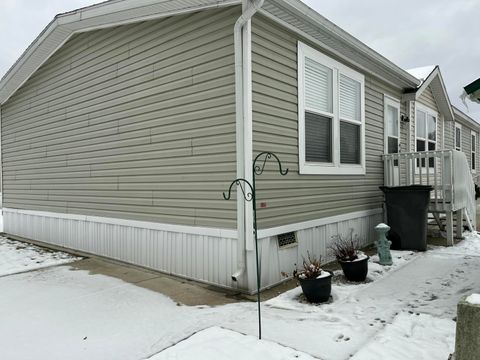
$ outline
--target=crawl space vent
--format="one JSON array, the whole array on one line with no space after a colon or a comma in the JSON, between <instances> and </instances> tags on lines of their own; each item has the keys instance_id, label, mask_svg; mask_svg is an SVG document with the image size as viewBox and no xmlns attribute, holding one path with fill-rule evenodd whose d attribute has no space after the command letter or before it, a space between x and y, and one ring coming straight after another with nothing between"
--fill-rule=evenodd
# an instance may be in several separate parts
<instances>
[{"instance_id":1,"label":"crawl space vent","mask_svg":"<svg viewBox=\"0 0 480 360\"><path fill-rule=\"evenodd\" d=\"M297 244L296 232L290 232L288 233L286 233L277 235L278 240L278 244L279 248L283 248L292 246Z\"/></svg>"}]
</instances>

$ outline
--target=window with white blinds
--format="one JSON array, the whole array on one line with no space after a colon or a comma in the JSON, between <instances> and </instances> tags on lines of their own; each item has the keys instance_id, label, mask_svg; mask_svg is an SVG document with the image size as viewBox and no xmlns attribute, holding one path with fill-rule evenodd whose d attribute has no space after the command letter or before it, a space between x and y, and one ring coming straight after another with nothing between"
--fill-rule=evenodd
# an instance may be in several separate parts
<instances>
[{"instance_id":1,"label":"window with white blinds","mask_svg":"<svg viewBox=\"0 0 480 360\"><path fill-rule=\"evenodd\" d=\"M306 174L365 174L364 123L364 76L299 41L298 48L299 104L299 148L300 172Z\"/></svg>"}]
</instances>

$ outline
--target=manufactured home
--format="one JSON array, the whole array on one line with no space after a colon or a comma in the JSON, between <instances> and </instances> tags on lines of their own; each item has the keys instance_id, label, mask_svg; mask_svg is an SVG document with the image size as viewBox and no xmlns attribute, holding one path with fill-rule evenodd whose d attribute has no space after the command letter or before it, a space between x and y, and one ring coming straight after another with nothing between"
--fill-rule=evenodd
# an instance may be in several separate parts
<instances>
[{"instance_id":1,"label":"manufactured home","mask_svg":"<svg viewBox=\"0 0 480 360\"><path fill-rule=\"evenodd\" d=\"M3 212L5 233L115 259L198 281L248 292L256 290L254 240L251 205L240 196L226 202L221 195L235 178L253 179L252 160L263 151L276 153L289 174L280 176L277 163L267 160L264 173L256 177L258 230L262 289L282 281L281 272L291 272L307 251L328 257L326 249L332 236L354 230L366 244L375 241L374 226L383 220L383 196L378 186L423 181L433 168L446 190L437 196L450 216L467 207L466 201L452 207L454 194L469 197L471 188L447 188L446 169L468 167L465 159L448 146L447 128L456 122L438 67L424 80L403 70L297 0L176 0L114 0L56 16L0 82Z\"/></svg>"}]
</instances>

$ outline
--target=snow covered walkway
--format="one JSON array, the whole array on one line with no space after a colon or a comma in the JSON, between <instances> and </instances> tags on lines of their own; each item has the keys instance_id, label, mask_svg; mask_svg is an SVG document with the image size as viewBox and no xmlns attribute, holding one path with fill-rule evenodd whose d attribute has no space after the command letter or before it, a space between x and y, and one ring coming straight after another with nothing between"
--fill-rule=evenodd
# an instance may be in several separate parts
<instances>
[{"instance_id":1,"label":"snow covered walkway","mask_svg":"<svg viewBox=\"0 0 480 360\"><path fill-rule=\"evenodd\" d=\"M394 252L394 266L389 269L373 263L370 267L371 282L359 285L345 284L333 286L334 301L330 304L312 305L304 301L299 287L262 304L264 341L257 341L256 304L244 302L216 307L200 306L181 306L163 295L110 277L76 269L68 264L0 277L0 346L2 359L162 359L229 359L262 358L267 359L316 358L325 360L428 359L446 359L453 350L455 327L456 304L462 295L480 291L480 236L469 236L467 240L452 248L436 248L424 253ZM5 248L0 246L0 260L5 255Z\"/></svg>"}]
</instances>

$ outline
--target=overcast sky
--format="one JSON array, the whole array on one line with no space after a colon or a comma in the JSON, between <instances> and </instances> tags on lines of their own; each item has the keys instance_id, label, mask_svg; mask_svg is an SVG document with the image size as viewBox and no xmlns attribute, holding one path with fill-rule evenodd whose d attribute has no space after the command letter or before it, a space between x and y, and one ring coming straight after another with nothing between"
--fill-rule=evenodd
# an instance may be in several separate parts
<instances>
[{"instance_id":1,"label":"overcast sky","mask_svg":"<svg viewBox=\"0 0 480 360\"><path fill-rule=\"evenodd\" d=\"M478 29L480 10L480 0L405 0L401 1L367 0L305 0L303 1L327 18L404 69L428 65L439 65L449 93L452 103L476 119L480 122L480 105L468 102L468 110L459 98L464 86L480 77L480 42L478 38ZM0 76L4 75L9 68L56 14L100 2L92 0L0 0Z\"/></svg>"}]
</instances>

